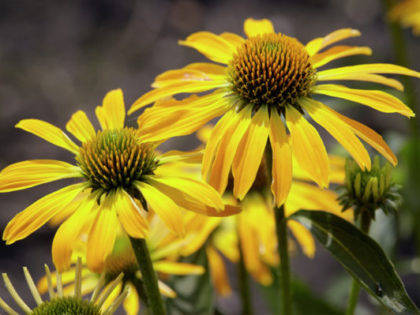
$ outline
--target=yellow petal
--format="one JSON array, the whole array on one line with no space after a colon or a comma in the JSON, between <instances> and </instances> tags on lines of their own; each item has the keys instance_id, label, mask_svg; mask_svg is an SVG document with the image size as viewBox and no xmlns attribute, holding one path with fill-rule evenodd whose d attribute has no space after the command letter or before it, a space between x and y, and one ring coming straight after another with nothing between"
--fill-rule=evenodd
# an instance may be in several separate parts
<instances>
[{"instance_id":1,"label":"yellow petal","mask_svg":"<svg viewBox=\"0 0 420 315\"><path fill-rule=\"evenodd\" d=\"M48 221L52 217L69 204L83 189L83 184L74 184L49 194L38 200L24 210L19 213L9 222L4 231L3 238L6 242L6 244L11 244L26 237L38 229Z\"/></svg>"},{"instance_id":2,"label":"yellow petal","mask_svg":"<svg viewBox=\"0 0 420 315\"><path fill-rule=\"evenodd\" d=\"M69 121L66 125L66 129L77 138L80 142L86 142L95 137L96 133L94 128L84 111L80 110L74 113Z\"/></svg>"},{"instance_id":3,"label":"yellow petal","mask_svg":"<svg viewBox=\"0 0 420 315\"><path fill-rule=\"evenodd\" d=\"M156 271L171 275L198 275L202 274L206 271L205 270L203 266L195 265L186 263L166 261L162 260L161 261L157 261L153 263L153 266Z\"/></svg>"},{"instance_id":4,"label":"yellow petal","mask_svg":"<svg viewBox=\"0 0 420 315\"><path fill-rule=\"evenodd\" d=\"M248 38L253 37L259 35L270 33L275 33L274 28L271 21L267 19L264 19L256 20L252 18L247 18L245 22L244 23L244 31Z\"/></svg>"},{"instance_id":5,"label":"yellow petal","mask_svg":"<svg viewBox=\"0 0 420 315\"><path fill-rule=\"evenodd\" d=\"M237 151L238 146L251 121L251 108L246 107L239 113L233 116L229 125L225 130L215 154L214 161L211 168L209 182L219 193L223 193L226 188L231 167L234 157Z\"/></svg>"},{"instance_id":6,"label":"yellow petal","mask_svg":"<svg viewBox=\"0 0 420 315\"><path fill-rule=\"evenodd\" d=\"M317 81L345 80L363 81L368 82L372 82L381 84L392 87L402 92L404 89L403 85L398 81L394 79L388 78L381 75L374 74L358 73L345 73L331 74L324 76L321 72L317 72Z\"/></svg>"},{"instance_id":7,"label":"yellow petal","mask_svg":"<svg viewBox=\"0 0 420 315\"><path fill-rule=\"evenodd\" d=\"M347 28L343 29L340 29L328 34L322 38L316 38L310 41L305 47L309 55L312 56L322 49L336 42L352 37L360 36L360 32L358 30Z\"/></svg>"},{"instance_id":8,"label":"yellow petal","mask_svg":"<svg viewBox=\"0 0 420 315\"><path fill-rule=\"evenodd\" d=\"M191 63L184 67L184 69L187 69L194 70L206 73L207 75L214 76L224 76L226 73L227 67L212 63L203 62L200 62L196 63Z\"/></svg>"},{"instance_id":9,"label":"yellow petal","mask_svg":"<svg viewBox=\"0 0 420 315\"><path fill-rule=\"evenodd\" d=\"M123 307L127 315L138 315L138 314L140 310L140 302L139 304L140 299L134 286L130 285L130 289L128 294L126 298L124 299L123 303Z\"/></svg>"},{"instance_id":10,"label":"yellow petal","mask_svg":"<svg viewBox=\"0 0 420 315\"><path fill-rule=\"evenodd\" d=\"M303 226L299 223L295 221L291 220L288 221L288 226L291 230L294 236L301 247L305 255L310 258L313 258L315 254L315 242L313 237L309 231Z\"/></svg>"},{"instance_id":11,"label":"yellow petal","mask_svg":"<svg viewBox=\"0 0 420 315\"><path fill-rule=\"evenodd\" d=\"M176 292L174 291L168 286L163 282L159 280L158 281L158 285L160 293L164 296L170 298L175 298L176 296Z\"/></svg>"},{"instance_id":12,"label":"yellow petal","mask_svg":"<svg viewBox=\"0 0 420 315\"><path fill-rule=\"evenodd\" d=\"M0 192L9 192L24 189L45 183L66 178L82 177L82 175L79 168L75 166L62 161L52 160L30 160L16 163L8 166L0 172Z\"/></svg>"},{"instance_id":13,"label":"yellow petal","mask_svg":"<svg viewBox=\"0 0 420 315\"><path fill-rule=\"evenodd\" d=\"M268 134L269 117L267 107L263 105L255 114L248 129L239 146L233 162L232 169L234 180L234 196L242 200L251 187L255 180L256 175L262 160L267 142Z\"/></svg>"},{"instance_id":14,"label":"yellow petal","mask_svg":"<svg viewBox=\"0 0 420 315\"><path fill-rule=\"evenodd\" d=\"M372 50L368 47L343 46L335 46L322 53L316 54L311 58L312 67L316 68L320 67L334 60L339 59L345 57L356 55L372 55Z\"/></svg>"},{"instance_id":15,"label":"yellow petal","mask_svg":"<svg viewBox=\"0 0 420 315\"><path fill-rule=\"evenodd\" d=\"M300 167L305 170L320 187L328 187L329 179L329 169L328 156L324 145L321 138L315 128L310 124L306 120L296 109L289 105L286 109L286 117L287 125L290 131L291 135L293 155L295 156Z\"/></svg>"},{"instance_id":16,"label":"yellow petal","mask_svg":"<svg viewBox=\"0 0 420 315\"><path fill-rule=\"evenodd\" d=\"M228 32L225 32L219 35L223 38L236 48L240 47L245 41L246 40L242 37L236 34Z\"/></svg>"},{"instance_id":17,"label":"yellow petal","mask_svg":"<svg viewBox=\"0 0 420 315\"><path fill-rule=\"evenodd\" d=\"M172 85L178 82L183 81L209 81L213 79L221 79L225 75L224 73L215 75L216 74L209 73L189 67L185 67L185 68L166 71L155 78L155 80L152 85L153 88L159 88ZM209 69L210 71L214 70L208 66L202 66L203 70ZM225 67L218 66L217 64L213 66L221 67L225 72Z\"/></svg>"},{"instance_id":18,"label":"yellow petal","mask_svg":"<svg viewBox=\"0 0 420 315\"><path fill-rule=\"evenodd\" d=\"M177 235L184 235L184 227L181 213L179 208L174 201L156 188L150 185L143 182L139 182L136 184L152 210L164 221L167 227Z\"/></svg>"},{"instance_id":19,"label":"yellow petal","mask_svg":"<svg viewBox=\"0 0 420 315\"><path fill-rule=\"evenodd\" d=\"M420 78L420 73L416 71L401 66L390 64L374 63L376 64L365 64L349 66L342 67L336 68L320 71L317 74L325 80L327 80L329 76L332 76L348 74L396 74L412 76L415 77Z\"/></svg>"},{"instance_id":20,"label":"yellow petal","mask_svg":"<svg viewBox=\"0 0 420 315\"><path fill-rule=\"evenodd\" d=\"M207 91L218 88L226 86L230 84L224 79L219 80L203 81L183 81L179 82L160 88L154 89L150 91L143 95L135 101L127 113L130 114L155 101L177 94L184 93L195 93Z\"/></svg>"},{"instance_id":21,"label":"yellow petal","mask_svg":"<svg viewBox=\"0 0 420 315\"><path fill-rule=\"evenodd\" d=\"M35 135L55 145L63 148L73 153L77 154L79 150L79 147L60 129L53 125L41 120L35 119L24 119L19 122L15 127L22 129Z\"/></svg>"},{"instance_id":22,"label":"yellow petal","mask_svg":"<svg viewBox=\"0 0 420 315\"><path fill-rule=\"evenodd\" d=\"M95 198L90 198L83 201L78 209L62 224L61 224L54 237L52 245L52 258L55 266L58 271L61 272L70 268L72 254L75 243L81 233L85 227L85 223L89 222L91 218L91 214L97 206Z\"/></svg>"},{"instance_id":23,"label":"yellow petal","mask_svg":"<svg viewBox=\"0 0 420 315\"><path fill-rule=\"evenodd\" d=\"M111 91L107 93L103 100L102 106L98 106L95 111L99 122L103 130L108 129L119 129L124 127L125 115L125 108L123 96L123 93L121 89L117 89Z\"/></svg>"},{"instance_id":24,"label":"yellow petal","mask_svg":"<svg viewBox=\"0 0 420 315\"><path fill-rule=\"evenodd\" d=\"M285 201L288 195L292 181L292 153L284 125L278 113L274 110L271 112L269 134L272 151L272 180L271 190L275 198L275 203L277 207L281 206Z\"/></svg>"},{"instance_id":25,"label":"yellow petal","mask_svg":"<svg viewBox=\"0 0 420 315\"><path fill-rule=\"evenodd\" d=\"M87 246L87 254L86 258L89 269L95 272L102 272L106 258L112 251L114 243L116 238L118 221L115 209L113 209L112 200L104 199L92 224L91 230L89 232Z\"/></svg>"},{"instance_id":26,"label":"yellow petal","mask_svg":"<svg viewBox=\"0 0 420 315\"><path fill-rule=\"evenodd\" d=\"M236 50L235 47L222 37L212 33L203 31L195 33L187 37L185 41L179 41L179 44L190 47L195 49L211 60L219 63L228 64Z\"/></svg>"},{"instance_id":27,"label":"yellow petal","mask_svg":"<svg viewBox=\"0 0 420 315\"><path fill-rule=\"evenodd\" d=\"M326 84L314 86L312 90L314 93L327 95L348 100L362 104L383 112L390 113L398 113L408 117L414 117L415 115L412 110L403 103L397 98L385 92L374 90L352 89L344 86L332 84Z\"/></svg>"},{"instance_id":28,"label":"yellow petal","mask_svg":"<svg viewBox=\"0 0 420 315\"><path fill-rule=\"evenodd\" d=\"M127 234L131 237L136 238L145 238L147 234L148 230L148 223L147 219L142 211L131 197L124 191L120 191L117 195L116 203L114 208L117 212L119 221Z\"/></svg>"},{"instance_id":29,"label":"yellow petal","mask_svg":"<svg viewBox=\"0 0 420 315\"><path fill-rule=\"evenodd\" d=\"M213 283L217 292L222 296L226 296L232 293L231 285L230 287L228 274L224 263L222 258L216 251L213 247L207 245L206 250L209 266Z\"/></svg>"},{"instance_id":30,"label":"yellow petal","mask_svg":"<svg viewBox=\"0 0 420 315\"><path fill-rule=\"evenodd\" d=\"M309 98L302 98L299 104L308 112L312 119L326 129L351 155L363 170L370 170L371 166L371 162L369 154L363 145L354 133L351 127L340 119L340 117L336 115L334 111L322 103Z\"/></svg>"},{"instance_id":31,"label":"yellow petal","mask_svg":"<svg viewBox=\"0 0 420 315\"><path fill-rule=\"evenodd\" d=\"M386 158L392 165L396 166L397 162L397 158L389 147L383 139L382 136L370 128L356 121L338 113L339 112L335 112L336 116L337 116L351 127L356 134L358 136L365 141Z\"/></svg>"}]
</instances>

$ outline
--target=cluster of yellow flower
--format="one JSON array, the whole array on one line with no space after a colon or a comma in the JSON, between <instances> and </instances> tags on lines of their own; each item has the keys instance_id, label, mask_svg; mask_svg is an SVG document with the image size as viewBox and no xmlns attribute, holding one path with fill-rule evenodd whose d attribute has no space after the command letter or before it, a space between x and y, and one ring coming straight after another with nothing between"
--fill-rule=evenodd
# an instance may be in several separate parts
<instances>
[{"instance_id":1,"label":"cluster of yellow flower","mask_svg":"<svg viewBox=\"0 0 420 315\"><path fill-rule=\"evenodd\" d=\"M400 82L383 74L401 74L420 78L420 73L401 66L381 63L357 65L319 70L331 61L354 55L371 55L371 48L334 44L361 34L355 29L341 29L315 39L304 45L294 38L275 32L270 20L247 19L244 24L246 38L227 32L218 35L210 32L196 32L179 43L197 50L213 62L192 63L180 69L170 70L156 77L152 85L153 89L136 100L129 110L128 115L152 103L138 118L138 128L126 127L126 110L121 89L109 91L95 112L101 127L97 132L83 110L76 112L66 124L66 129L80 144L56 126L37 119L23 119L16 126L74 154L75 164L54 160L32 160L15 163L3 169L0 174L0 192L9 192L67 178L74 178L80 181L42 197L13 218L3 232L3 240L10 244L25 238L47 223L58 227L52 246L52 258L58 273L64 277L64 295L74 289L73 263L82 256L82 295L94 290L102 273L106 283L113 285L113 291L101 307L108 313L112 302L127 283L132 288L123 301L127 314L138 314L140 297L146 300L151 296L142 296L142 277L129 239L145 239L156 271L160 274L202 274L203 267L177 261L180 257L190 255L205 245L214 286L221 295L231 292L222 255L234 262L242 258L247 271L261 284L268 285L273 281L270 267L279 265L274 211L285 211L286 218L301 208L328 211L353 222L352 211L342 213L334 192L327 189L330 183L344 183L344 159L328 155L318 131L304 117L309 117L333 136L351 155L362 170L371 170L371 159L360 138L381 154L393 165L397 165L397 158L379 134L368 127L339 113L315 98L319 94L359 103L385 113L398 113L408 117L414 116L413 111L397 98L384 91L351 88L328 81L362 81L378 83L402 91L403 87ZM163 154L156 150L157 146L171 137L188 135L197 131L204 145L193 152L170 151ZM309 231L296 221L288 221L288 226L305 254L313 258L315 251L315 242ZM159 280L160 293L173 298L176 293ZM42 293L48 290L51 276L39 281L38 288ZM117 284L112 282L122 271L126 280ZM0 306L13 315L13 310L0 299ZM204 126L216 117L221 117L214 127ZM186 93L191 95L180 99L173 96Z\"/></svg>"}]
</instances>

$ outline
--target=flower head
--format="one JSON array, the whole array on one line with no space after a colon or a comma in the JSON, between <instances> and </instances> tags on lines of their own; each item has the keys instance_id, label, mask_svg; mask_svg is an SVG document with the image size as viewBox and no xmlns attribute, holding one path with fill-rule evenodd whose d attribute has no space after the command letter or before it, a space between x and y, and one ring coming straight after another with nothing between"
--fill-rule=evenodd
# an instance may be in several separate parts
<instances>
[{"instance_id":1,"label":"flower head","mask_svg":"<svg viewBox=\"0 0 420 315\"><path fill-rule=\"evenodd\" d=\"M405 27L412 27L412 30L415 35L420 35L420 0L403 0L398 3L390 10L389 15L390 18L399 22Z\"/></svg>"},{"instance_id":2,"label":"flower head","mask_svg":"<svg viewBox=\"0 0 420 315\"><path fill-rule=\"evenodd\" d=\"M218 35L208 32L196 32L180 43L197 50L215 63L193 63L181 69L167 71L157 77L152 86L156 88L142 96L130 107L129 114L155 101L154 106L145 110L138 120L143 127L142 139L149 141L158 141L161 137L186 135L193 132L213 118L222 116L213 131L204 152L202 174L220 192L225 191L231 170L233 175L235 197L242 199L252 186L269 140L272 153L272 190L278 206L284 203L291 186L292 166L295 162L321 187L328 187L330 173L327 153L319 133L305 118L306 113L341 143L362 169L371 169L371 159L360 139L364 140L379 152L395 166L397 159L380 135L363 124L342 115L313 97L317 95L326 95L359 103L387 113L398 113L409 117L414 116L413 112L397 98L385 92L374 90L354 89L324 81L363 81L377 83L403 90L401 83L381 74L401 74L420 77L420 73L393 64L365 64L322 70L318 69L336 59L354 55L371 55L371 49L366 47L339 45L331 46L341 40L361 35L355 29L340 29L320 38L316 38L304 45L294 38L275 32L272 23L268 20L246 19L244 27L247 38L227 32ZM167 97L183 93L212 92L199 96L195 95L179 100Z\"/></svg>"},{"instance_id":3,"label":"flower head","mask_svg":"<svg viewBox=\"0 0 420 315\"><path fill-rule=\"evenodd\" d=\"M55 160L31 160L13 164L0 171L0 192L14 191L65 178L79 178L81 182L67 186L40 199L14 217L9 223L3 233L3 238L9 245L28 236L52 218L58 222L63 222L55 235L52 248L53 260L58 270L62 271L69 267L73 242L85 231L88 236L87 264L93 271L100 271L104 265L105 258L111 253L119 224L129 236L136 238L144 238L149 230L146 215L147 210L154 211L174 233L183 234L184 230L182 220L184 208L208 215L225 215L234 213L235 209L231 206L228 211L221 211L224 207L219 195L212 187L204 183L167 170L174 161L186 158L170 152L160 155L154 150L157 144L144 142L138 137L143 131L124 126L125 112L122 90L113 90L106 95L103 101L103 105L96 108L96 115L103 130L96 131L83 111L76 112L67 124L66 129L81 142L80 146L76 145L62 130L44 121L33 119L26 119L19 122L17 126L73 153L76 161L75 165Z\"/></svg>"}]
</instances>

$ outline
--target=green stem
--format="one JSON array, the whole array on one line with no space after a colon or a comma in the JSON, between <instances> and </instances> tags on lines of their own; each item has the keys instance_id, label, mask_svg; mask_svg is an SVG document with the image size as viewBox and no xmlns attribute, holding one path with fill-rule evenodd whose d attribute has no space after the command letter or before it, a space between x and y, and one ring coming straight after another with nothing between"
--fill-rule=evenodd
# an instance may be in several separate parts
<instances>
[{"instance_id":1,"label":"green stem","mask_svg":"<svg viewBox=\"0 0 420 315\"><path fill-rule=\"evenodd\" d=\"M238 283L242 306L242 315L252 315L253 313L252 309L252 305L250 289L249 276L246 269L244 259L242 247L239 241L238 247L240 256L238 267Z\"/></svg>"},{"instance_id":2,"label":"green stem","mask_svg":"<svg viewBox=\"0 0 420 315\"><path fill-rule=\"evenodd\" d=\"M292 304L291 285L290 287L291 279L290 266L288 248L287 221L285 215L284 204L278 208L275 206L274 211L275 215L276 231L278 246L278 250L280 258L280 275L281 297L281 315L292 315Z\"/></svg>"},{"instance_id":3,"label":"green stem","mask_svg":"<svg viewBox=\"0 0 420 315\"><path fill-rule=\"evenodd\" d=\"M145 239L138 239L130 237L131 244L137 260L141 273L146 296L147 297L148 305L150 311L150 315L165 315L166 313L161 295L160 294L158 286L157 276L153 268L153 266L147 246Z\"/></svg>"},{"instance_id":4,"label":"green stem","mask_svg":"<svg viewBox=\"0 0 420 315\"><path fill-rule=\"evenodd\" d=\"M354 278L352 280L352 285L346 311L346 315L354 315L358 300L361 287L359 282ZM371 222L371 217L369 211L365 210L366 211L361 211L360 225L360 229L365 233L368 235Z\"/></svg>"}]
</instances>

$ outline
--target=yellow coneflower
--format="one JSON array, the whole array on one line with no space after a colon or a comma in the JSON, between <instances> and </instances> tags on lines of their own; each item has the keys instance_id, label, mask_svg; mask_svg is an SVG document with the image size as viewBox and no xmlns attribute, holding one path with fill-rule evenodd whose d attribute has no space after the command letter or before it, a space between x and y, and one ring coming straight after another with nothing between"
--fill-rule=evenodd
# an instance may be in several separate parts
<instances>
[{"instance_id":1,"label":"yellow coneflower","mask_svg":"<svg viewBox=\"0 0 420 315\"><path fill-rule=\"evenodd\" d=\"M234 195L241 200L253 184L269 138L273 155L272 178L272 191L276 199L276 205L280 206L286 199L292 181L292 155L303 170L323 188L329 185L329 169L327 151L316 129L304 118L306 113L338 140L363 169L370 169L371 163L369 155L359 138L365 141L387 158L395 166L397 159L380 135L363 124L342 115L323 103L314 99L313 95L327 95L359 103L387 113L398 113L409 117L414 116L413 112L397 98L383 91L358 89L324 82L331 81L353 80L379 83L402 91L402 83L381 74L400 74L420 77L419 73L397 65L379 63L349 66L323 70L318 69L333 60L353 55L371 55L371 48L345 45L330 46L344 39L360 35L359 31L352 29L340 29L320 38L316 38L304 45L294 38L275 32L272 23L267 19L260 20L246 19L244 26L247 39L232 33L215 34L208 32L194 33L179 44L194 48L211 60L222 65L211 63L193 63L181 69L167 71L156 78L153 84L154 89L140 97L130 108L131 113L153 102L158 102L142 114L137 121L144 127L142 136L145 141L155 141L161 137L186 135L194 131L215 117L222 116L213 131L205 150L203 161L203 175L220 192L225 191L231 170L234 178ZM204 92L215 90L205 95L188 97L179 101L167 98L175 94ZM290 144L286 128L290 134Z\"/></svg>"},{"instance_id":2,"label":"yellow coneflower","mask_svg":"<svg viewBox=\"0 0 420 315\"><path fill-rule=\"evenodd\" d=\"M87 251L87 264L92 271L100 271L107 256L112 250L116 235L116 225L120 225L128 235L134 238L145 238L149 226L144 216L149 207L158 214L168 227L177 234L183 234L182 214L183 208L211 215L219 215L224 206L218 193L209 185L178 174L165 174L164 168L161 172L161 166L182 158L172 153L158 155L154 150L156 144L140 142L139 137L143 130L124 127L125 109L122 90L113 90L106 95L103 101L103 105L96 108L96 115L103 130L96 131L83 111L76 112L67 124L66 129L81 142L80 146L76 145L62 130L46 122L35 119L25 119L15 125L73 153L76 161L75 165L55 160L32 160L15 163L2 170L0 174L0 193L24 189L45 183L66 178L80 178L81 182L67 186L40 199L18 214L10 221L3 233L3 238L7 244L11 244L28 236L52 218L62 213L69 217L62 223L55 235L52 247L53 262L60 272L69 267L73 243L84 230L88 232ZM230 213L228 208L222 215Z\"/></svg>"},{"instance_id":3,"label":"yellow coneflower","mask_svg":"<svg viewBox=\"0 0 420 315\"><path fill-rule=\"evenodd\" d=\"M37 289L33 280L27 268L23 268L24 274L30 291L37 305L35 308L31 309L23 300L16 291L7 274L3 273L2 275L6 287L12 297L25 314L36 315L55 314L78 315L112 315L121 304L128 294L128 287L120 291L113 297L112 302L105 306L105 301L109 298L115 287L120 286L123 278L123 274L118 275L109 285L106 289L102 289L103 282L98 282L94 289L90 300L86 300L82 298L82 280L81 282L82 272L81 263L79 259L76 266L74 275L72 277L73 281L72 292L65 295L63 293L62 278L62 274L57 272L54 280L47 265L45 265L46 275L46 289L49 293L49 300L43 301L40 293ZM2 308L10 315L16 315L20 314L13 309L0 297L0 308Z\"/></svg>"},{"instance_id":4,"label":"yellow coneflower","mask_svg":"<svg viewBox=\"0 0 420 315\"><path fill-rule=\"evenodd\" d=\"M137 315L140 309L140 300L145 298L142 287L142 277L134 254L128 239L124 234L119 233L113 251L105 260L104 268L102 274L100 275L89 270L86 265L83 265L82 274L82 295L86 295L91 293L97 285L98 281L104 280L107 287L119 274L124 273L123 281L111 292L111 298L106 300L105 305L110 304L123 288L124 285L130 288L128 295L123 302L124 309L128 315ZM187 243L190 239L188 231L184 238L172 238L171 241L165 241L168 236L172 234L158 216L149 215L150 229L146 241L148 245L153 264L154 270L162 275L196 275L204 273L204 268L201 266L179 262L173 259L172 256L179 257L179 252ZM73 290L74 275L73 268L63 272L63 289L64 295L70 294ZM162 281L158 280L160 294L169 298L174 298L177 294ZM86 247L84 241L79 244L80 249L73 253L72 261L76 260L79 255L82 258L86 256ZM48 291L48 278L44 277L37 284L38 289L42 294ZM139 291L144 295L139 296Z\"/></svg>"},{"instance_id":5,"label":"yellow coneflower","mask_svg":"<svg viewBox=\"0 0 420 315\"><path fill-rule=\"evenodd\" d=\"M414 34L416 35L420 35L420 0L403 0L398 3L390 10L389 15L392 20L398 21L405 27L411 27Z\"/></svg>"}]
</instances>

